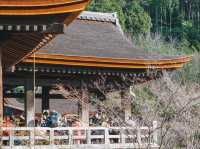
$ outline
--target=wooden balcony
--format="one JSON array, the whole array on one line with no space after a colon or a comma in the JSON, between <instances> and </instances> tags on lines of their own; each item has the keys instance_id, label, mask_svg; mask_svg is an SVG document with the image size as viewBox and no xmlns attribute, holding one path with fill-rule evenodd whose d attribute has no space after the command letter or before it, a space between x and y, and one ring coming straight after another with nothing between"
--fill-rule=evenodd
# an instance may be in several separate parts
<instances>
[{"instance_id":1,"label":"wooden balcony","mask_svg":"<svg viewBox=\"0 0 200 149\"><path fill-rule=\"evenodd\" d=\"M158 148L157 126L157 122L153 122L153 127L141 127L133 128L125 127L113 127L109 128L99 127L80 127L50 128L45 128L37 127L33 128L29 127L21 128L2 128L1 130L3 135L1 139L2 145L2 149L10 149L10 148L14 149L16 148L25 149L28 147L42 149L52 148L56 149L63 148L77 149L77 148L81 149L106 148L113 148L111 149L119 148L123 149L132 148Z\"/></svg>"}]
</instances>

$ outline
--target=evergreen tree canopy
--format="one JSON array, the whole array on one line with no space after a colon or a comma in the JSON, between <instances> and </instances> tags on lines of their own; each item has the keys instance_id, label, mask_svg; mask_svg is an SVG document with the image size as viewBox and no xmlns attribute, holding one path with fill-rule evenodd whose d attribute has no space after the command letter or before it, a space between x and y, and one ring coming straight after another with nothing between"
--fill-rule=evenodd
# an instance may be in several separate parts
<instances>
[{"instance_id":1,"label":"evergreen tree canopy","mask_svg":"<svg viewBox=\"0 0 200 149\"><path fill-rule=\"evenodd\" d=\"M88 9L92 11L109 12L117 12L123 30L129 33L134 36L140 34L145 34L150 31L154 33L162 34L167 39L175 38L181 42L186 42L191 49L195 50L200 51L200 36L199 38L200 30L200 0L92 0L92 2Z\"/></svg>"},{"instance_id":2,"label":"evergreen tree canopy","mask_svg":"<svg viewBox=\"0 0 200 149\"><path fill-rule=\"evenodd\" d=\"M120 22L121 25L124 31L126 31L134 35L135 34L145 33L149 32L151 25L150 17L148 15L141 6L139 1L137 0L127 0L129 1L121 0L93 0L88 9L88 10L92 11L109 12L117 12Z\"/></svg>"},{"instance_id":3,"label":"evergreen tree canopy","mask_svg":"<svg viewBox=\"0 0 200 149\"><path fill-rule=\"evenodd\" d=\"M144 10L141 6L139 2L140 1L135 0L131 0L133 1L130 1L124 5L124 8L123 8L125 16L125 26L128 32L134 35L143 34L148 33L150 31L151 25L151 19L147 13Z\"/></svg>"}]
</instances>

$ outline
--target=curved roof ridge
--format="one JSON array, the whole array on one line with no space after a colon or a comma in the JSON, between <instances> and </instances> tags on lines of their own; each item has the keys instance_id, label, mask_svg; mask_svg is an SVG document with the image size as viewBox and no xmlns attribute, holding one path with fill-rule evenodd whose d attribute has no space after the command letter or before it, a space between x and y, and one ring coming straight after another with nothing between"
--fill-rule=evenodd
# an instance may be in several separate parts
<instances>
[{"instance_id":1,"label":"curved roof ridge","mask_svg":"<svg viewBox=\"0 0 200 149\"><path fill-rule=\"evenodd\" d=\"M118 19L117 14L116 12L111 13L97 12L88 11L84 11L79 15L78 19L85 20L99 21L104 22L110 22L116 24L118 23Z\"/></svg>"}]
</instances>

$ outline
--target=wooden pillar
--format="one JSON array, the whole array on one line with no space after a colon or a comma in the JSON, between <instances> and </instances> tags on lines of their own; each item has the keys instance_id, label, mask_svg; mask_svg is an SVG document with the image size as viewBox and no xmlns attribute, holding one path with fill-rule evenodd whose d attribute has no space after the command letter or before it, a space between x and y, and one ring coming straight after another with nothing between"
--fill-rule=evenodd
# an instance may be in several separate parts
<instances>
[{"instance_id":1,"label":"wooden pillar","mask_svg":"<svg viewBox=\"0 0 200 149\"><path fill-rule=\"evenodd\" d=\"M131 100L129 94L126 90L123 90L121 93L121 98L122 104L124 111L124 120L127 121L129 120L132 115L132 105Z\"/></svg>"},{"instance_id":2,"label":"wooden pillar","mask_svg":"<svg viewBox=\"0 0 200 149\"><path fill-rule=\"evenodd\" d=\"M88 97L87 92L86 90L82 90L82 100L83 100L81 104L81 118L82 124L86 127L90 126L89 125L89 101Z\"/></svg>"},{"instance_id":3,"label":"wooden pillar","mask_svg":"<svg viewBox=\"0 0 200 149\"><path fill-rule=\"evenodd\" d=\"M124 107L125 121L128 121L132 115L132 111L131 110L132 106L130 102L128 105L127 103L125 107Z\"/></svg>"},{"instance_id":4,"label":"wooden pillar","mask_svg":"<svg viewBox=\"0 0 200 149\"><path fill-rule=\"evenodd\" d=\"M3 73L2 58L2 51L0 48L0 126L2 126L3 122Z\"/></svg>"},{"instance_id":5,"label":"wooden pillar","mask_svg":"<svg viewBox=\"0 0 200 149\"><path fill-rule=\"evenodd\" d=\"M77 105L78 109L77 107L77 113L80 117L82 114L82 107L80 102L78 102Z\"/></svg>"},{"instance_id":6,"label":"wooden pillar","mask_svg":"<svg viewBox=\"0 0 200 149\"><path fill-rule=\"evenodd\" d=\"M89 125L89 103L88 102L83 104L82 105L82 109L81 107L82 111L81 116L82 122L85 127L88 127Z\"/></svg>"},{"instance_id":7,"label":"wooden pillar","mask_svg":"<svg viewBox=\"0 0 200 149\"><path fill-rule=\"evenodd\" d=\"M26 120L26 126L29 127L34 127L35 125L35 106L34 91L34 87L33 80L28 80L30 79L26 80L26 84L25 88L26 94L25 104Z\"/></svg>"},{"instance_id":8,"label":"wooden pillar","mask_svg":"<svg viewBox=\"0 0 200 149\"><path fill-rule=\"evenodd\" d=\"M49 95L50 87L44 86L42 88L42 112L45 110L49 110L50 107L49 102Z\"/></svg>"}]
</instances>

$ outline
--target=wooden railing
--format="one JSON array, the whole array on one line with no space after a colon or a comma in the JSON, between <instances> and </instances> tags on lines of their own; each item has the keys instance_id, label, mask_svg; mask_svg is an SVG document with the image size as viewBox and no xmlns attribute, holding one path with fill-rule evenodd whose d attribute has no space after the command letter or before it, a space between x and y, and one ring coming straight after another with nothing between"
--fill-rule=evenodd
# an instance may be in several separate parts
<instances>
[{"instance_id":1,"label":"wooden railing","mask_svg":"<svg viewBox=\"0 0 200 149\"><path fill-rule=\"evenodd\" d=\"M62 148L79 149L85 149L102 148L107 149L122 148L120 149L127 148L158 148L157 129L157 122L153 122L153 127L143 127L133 128L123 127L119 128L119 127L106 128L102 127L74 128L69 127L63 128L40 128L42 127L28 128L25 127L21 128L1 128L2 133L1 140L1 149L25 149L29 148L40 149L47 149L51 148L58 149Z\"/></svg>"}]
</instances>

